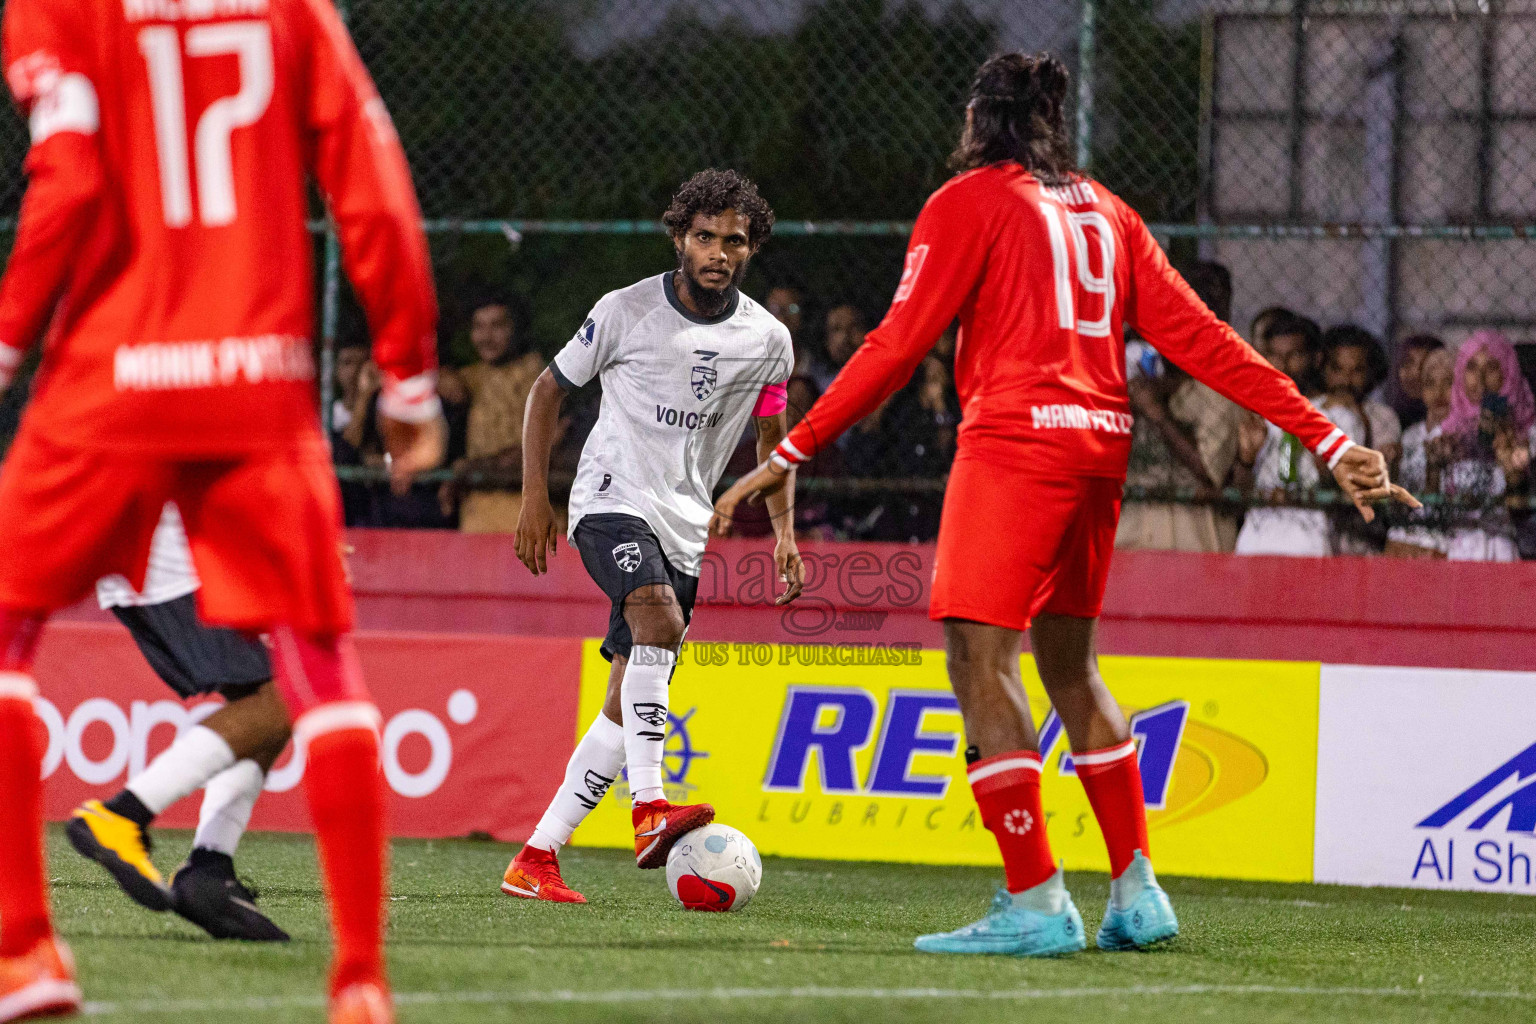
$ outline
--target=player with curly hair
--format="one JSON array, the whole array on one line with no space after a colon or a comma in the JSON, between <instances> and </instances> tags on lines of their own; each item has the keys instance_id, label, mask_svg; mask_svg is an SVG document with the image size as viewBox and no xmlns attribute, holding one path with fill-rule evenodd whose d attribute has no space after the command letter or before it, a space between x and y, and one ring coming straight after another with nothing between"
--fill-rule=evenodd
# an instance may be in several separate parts
<instances>
[{"instance_id":1,"label":"player with curly hair","mask_svg":"<svg viewBox=\"0 0 1536 1024\"><path fill-rule=\"evenodd\" d=\"M585 903L561 878L556 853L628 765L638 867L660 868L678 837L713 820L709 804L672 805L663 787L663 749L668 721L668 685L695 601L712 508L711 496L750 417L755 424L759 457L766 459L786 434L786 386L794 361L790 334L768 311L738 290L752 257L771 234L774 215L751 181L728 169L700 171L680 187L663 217L677 254L678 268L603 296L576 334L537 380L527 401L523 447L523 503L515 540L518 556L536 576L545 572L558 543L546 472L564 393L601 378L600 416L585 445L570 499L569 536L589 574L613 602L602 653L613 663L605 705L575 749L562 784L533 835L506 870L501 889L511 896L559 902ZM803 585L803 568L793 536L792 487L769 503L776 536L775 565L786 588L777 603L792 601Z\"/></svg>"}]
</instances>

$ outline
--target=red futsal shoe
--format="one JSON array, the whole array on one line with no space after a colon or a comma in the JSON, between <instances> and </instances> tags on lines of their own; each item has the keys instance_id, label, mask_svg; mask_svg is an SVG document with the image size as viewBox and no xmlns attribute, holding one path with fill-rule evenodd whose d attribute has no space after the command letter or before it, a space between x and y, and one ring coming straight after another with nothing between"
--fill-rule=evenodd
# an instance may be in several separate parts
<instances>
[{"instance_id":1,"label":"red futsal shoe","mask_svg":"<svg viewBox=\"0 0 1536 1024\"><path fill-rule=\"evenodd\" d=\"M22 1021L42 1017L73 1015L82 1009L82 995L75 978L73 958L67 945L57 938L51 936L37 942L29 951L19 956L0 959L0 1022Z\"/></svg>"},{"instance_id":2,"label":"red futsal shoe","mask_svg":"<svg viewBox=\"0 0 1536 1024\"><path fill-rule=\"evenodd\" d=\"M501 887L502 892L520 898L565 903L583 904L588 901L582 894L570 888L562 878L556 854L525 845L512 861L505 873Z\"/></svg>"},{"instance_id":3,"label":"red futsal shoe","mask_svg":"<svg viewBox=\"0 0 1536 1024\"><path fill-rule=\"evenodd\" d=\"M661 868L666 862L669 852L681 836L712 821L716 812L710 804L684 805L673 805L663 799L633 806L632 816L635 832L635 843L637 866L643 869Z\"/></svg>"},{"instance_id":4,"label":"red futsal shoe","mask_svg":"<svg viewBox=\"0 0 1536 1024\"><path fill-rule=\"evenodd\" d=\"M331 998L328 1024L395 1024L395 1017L387 987L382 982L362 982L348 985Z\"/></svg>"}]
</instances>

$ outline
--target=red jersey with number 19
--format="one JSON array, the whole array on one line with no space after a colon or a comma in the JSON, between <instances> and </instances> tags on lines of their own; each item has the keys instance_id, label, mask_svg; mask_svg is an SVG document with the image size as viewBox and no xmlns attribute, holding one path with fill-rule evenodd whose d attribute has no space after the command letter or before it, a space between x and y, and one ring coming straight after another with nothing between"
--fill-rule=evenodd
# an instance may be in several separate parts
<instances>
[{"instance_id":1,"label":"red jersey with number 19","mask_svg":"<svg viewBox=\"0 0 1536 1024\"><path fill-rule=\"evenodd\" d=\"M386 376L386 410L400 419L426 418L433 398L436 305L419 213L406 164L387 113L329 0L7 0L4 14L4 60L9 87L30 121L29 185L9 266L0 288L0 371L12 370L26 347L48 329L43 366L27 416L33 428L59 444L183 455L236 454L320 441L314 392L312 239L306 174L316 178L338 225L348 272L371 324L376 360Z\"/></svg>"},{"instance_id":2,"label":"red jersey with number 19","mask_svg":"<svg viewBox=\"0 0 1536 1024\"><path fill-rule=\"evenodd\" d=\"M1296 388L1205 306L1172 267L1137 213L1101 185L1085 178L1061 187L1046 187L1015 162L1006 162L960 174L932 195L916 222L899 287L889 311L820 399L777 450L788 462L800 462L824 448L909 379L917 363L958 315L961 325L955 360L955 379L963 411L958 440L959 458L978 458L1054 477L1125 477L1133 423L1127 393L1123 330L1128 323L1172 361L1225 396L1265 416L1327 459L1339 455L1350 442Z\"/></svg>"}]
</instances>

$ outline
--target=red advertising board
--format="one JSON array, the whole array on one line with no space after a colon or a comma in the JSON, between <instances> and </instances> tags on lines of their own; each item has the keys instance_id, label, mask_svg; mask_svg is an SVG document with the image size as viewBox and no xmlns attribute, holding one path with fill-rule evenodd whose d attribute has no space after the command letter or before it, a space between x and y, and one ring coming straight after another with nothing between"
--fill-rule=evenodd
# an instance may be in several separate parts
<instances>
[{"instance_id":1,"label":"red advertising board","mask_svg":"<svg viewBox=\"0 0 1536 1024\"><path fill-rule=\"evenodd\" d=\"M383 715L383 763L391 791L391 830L398 836L443 837L485 833L506 841L526 838L560 780L575 739L581 656L581 640L480 635L361 633L357 642L366 677ZM114 623L58 622L47 628L35 670L43 696L37 706L48 727L46 813L51 820L63 819L82 800L111 794L174 739L176 731L218 707L216 700L182 703L152 673L123 629ZM302 757L291 749L277 763L253 818L252 828L279 831L306 831L309 821L301 787ZM174 828L196 824L196 796L167 811L160 823Z\"/></svg>"}]
</instances>

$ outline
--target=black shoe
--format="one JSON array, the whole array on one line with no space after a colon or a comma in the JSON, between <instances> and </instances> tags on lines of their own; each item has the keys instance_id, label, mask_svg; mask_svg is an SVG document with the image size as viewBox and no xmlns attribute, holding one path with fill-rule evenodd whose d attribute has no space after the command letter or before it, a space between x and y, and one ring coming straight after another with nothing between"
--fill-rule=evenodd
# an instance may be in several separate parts
<instances>
[{"instance_id":1,"label":"black shoe","mask_svg":"<svg viewBox=\"0 0 1536 1024\"><path fill-rule=\"evenodd\" d=\"M287 942L291 937L257 909L254 903L255 895L236 878L231 857L203 849L194 849L187 863L174 874L171 881L172 909L182 917L204 929L214 938L269 942Z\"/></svg>"}]
</instances>

